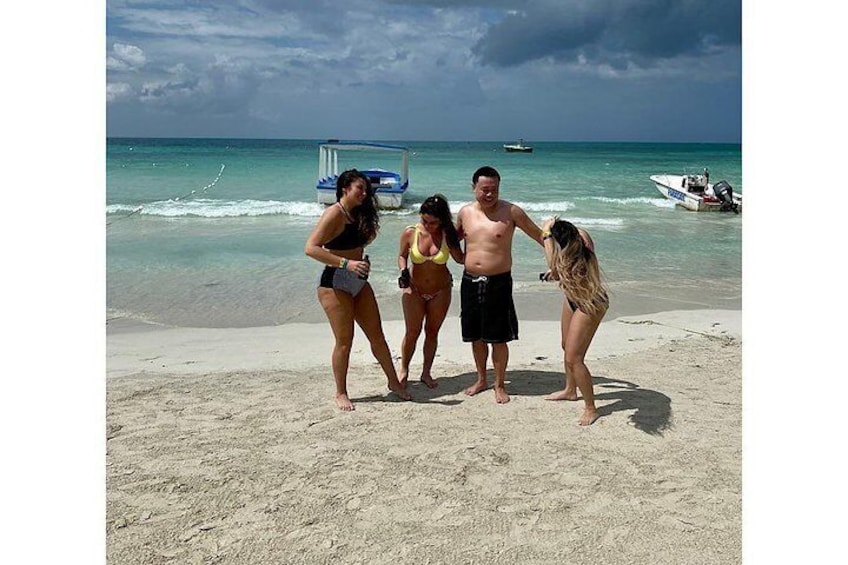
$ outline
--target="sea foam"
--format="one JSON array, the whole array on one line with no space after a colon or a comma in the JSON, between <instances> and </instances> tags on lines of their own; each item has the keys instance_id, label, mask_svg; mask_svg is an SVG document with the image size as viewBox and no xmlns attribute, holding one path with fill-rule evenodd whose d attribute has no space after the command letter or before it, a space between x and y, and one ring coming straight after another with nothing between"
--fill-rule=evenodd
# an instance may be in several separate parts
<instances>
[{"instance_id":1,"label":"sea foam","mask_svg":"<svg viewBox=\"0 0 848 565\"><path fill-rule=\"evenodd\" d=\"M575 203L568 201L555 201L551 202L512 202L528 212L550 212L557 213L566 211L575 207Z\"/></svg>"},{"instance_id":2,"label":"sea foam","mask_svg":"<svg viewBox=\"0 0 848 565\"><path fill-rule=\"evenodd\" d=\"M324 207L316 202L285 202L269 200L223 200L197 199L184 201L176 200L157 201L141 205L139 214L143 215L167 217L204 217L208 218L247 217L277 215L308 217L319 217ZM107 206L106 211L110 214L131 213L140 207L119 204Z\"/></svg>"},{"instance_id":3,"label":"sea foam","mask_svg":"<svg viewBox=\"0 0 848 565\"><path fill-rule=\"evenodd\" d=\"M616 198L597 196L592 197L588 197L588 199L607 203L626 206L635 204L640 205L649 205L662 208L669 208L675 206L675 202L665 198L637 197L621 198Z\"/></svg>"}]
</instances>

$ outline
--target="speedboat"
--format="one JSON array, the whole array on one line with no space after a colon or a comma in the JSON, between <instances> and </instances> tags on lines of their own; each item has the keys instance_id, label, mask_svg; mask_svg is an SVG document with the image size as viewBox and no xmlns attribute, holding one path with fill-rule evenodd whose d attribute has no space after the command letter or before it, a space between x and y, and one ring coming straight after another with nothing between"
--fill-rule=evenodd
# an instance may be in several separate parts
<instances>
[{"instance_id":1,"label":"speedboat","mask_svg":"<svg viewBox=\"0 0 848 565\"><path fill-rule=\"evenodd\" d=\"M504 144L503 149L508 152L533 152L533 147L525 144L522 138L518 143L514 144Z\"/></svg>"},{"instance_id":2,"label":"speedboat","mask_svg":"<svg viewBox=\"0 0 848 565\"><path fill-rule=\"evenodd\" d=\"M408 165L409 161L409 151L407 147L369 142L358 142L332 140L319 145L319 170L316 188L318 202L324 204L332 204L336 202L336 182L340 173L339 154L343 152L371 152L369 157L371 164L377 157L374 153L393 154L401 159L398 170L389 170L377 167L365 168L346 166L340 170L356 168L366 176L375 190L378 207L386 209L400 208L409 185Z\"/></svg>"},{"instance_id":3,"label":"speedboat","mask_svg":"<svg viewBox=\"0 0 848 565\"><path fill-rule=\"evenodd\" d=\"M742 209L742 195L733 193L731 185L723 180L713 184L709 184L709 171L705 168L703 173L697 174L669 175L670 174L651 175L650 179L664 196L690 211L711 211L740 213Z\"/></svg>"}]
</instances>

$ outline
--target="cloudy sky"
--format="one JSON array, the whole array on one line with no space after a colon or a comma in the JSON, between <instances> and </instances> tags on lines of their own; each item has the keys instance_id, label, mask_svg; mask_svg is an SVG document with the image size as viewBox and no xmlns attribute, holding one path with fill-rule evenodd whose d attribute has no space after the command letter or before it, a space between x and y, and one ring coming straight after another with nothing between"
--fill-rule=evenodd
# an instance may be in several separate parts
<instances>
[{"instance_id":1,"label":"cloudy sky","mask_svg":"<svg viewBox=\"0 0 848 565\"><path fill-rule=\"evenodd\" d=\"M742 104L741 0L108 0L106 30L107 134L111 136L324 138L328 137L397 140L481 140L668 141L741 142Z\"/></svg>"}]
</instances>

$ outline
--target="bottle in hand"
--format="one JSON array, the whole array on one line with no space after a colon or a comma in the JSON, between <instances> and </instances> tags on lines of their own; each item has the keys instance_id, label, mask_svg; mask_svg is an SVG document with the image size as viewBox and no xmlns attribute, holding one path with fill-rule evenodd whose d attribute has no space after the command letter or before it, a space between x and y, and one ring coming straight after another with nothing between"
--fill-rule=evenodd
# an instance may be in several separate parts
<instances>
[{"instance_id":1,"label":"bottle in hand","mask_svg":"<svg viewBox=\"0 0 848 565\"><path fill-rule=\"evenodd\" d=\"M370 260L368 255L366 254L363 259L369 266L369 272L370 270ZM361 279L366 280L368 279L368 274L364 274L366 275L359 275L360 280Z\"/></svg>"}]
</instances>

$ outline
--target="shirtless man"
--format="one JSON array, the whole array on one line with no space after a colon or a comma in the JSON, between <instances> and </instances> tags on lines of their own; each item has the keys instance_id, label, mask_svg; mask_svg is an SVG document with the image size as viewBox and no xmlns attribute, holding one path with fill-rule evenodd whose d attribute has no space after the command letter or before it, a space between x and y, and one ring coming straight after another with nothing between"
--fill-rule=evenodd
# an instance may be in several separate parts
<instances>
[{"instance_id":1,"label":"shirtless man","mask_svg":"<svg viewBox=\"0 0 848 565\"><path fill-rule=\"evenodd\" d=\"M469 395L474 395L488 388L486 370L490 343L495 374L494 390L496 403L503 404L510 400L505 388L505 374L509 358L508 342L518 338L518 323L512 298L512 244L515 227L519 228L543 247L542 231L528 216L522 208L499 198L500 175L493 167L483 166L474 173L472 183L475 201L462 207L458 214L457 230L465 242L465 266L461 286L461 324L463 341L472 343L472 349L478 380L464 391Z\"/></svg>"}]
</instances>

